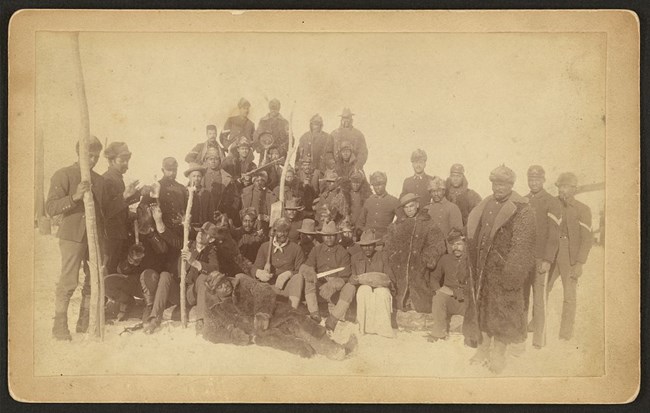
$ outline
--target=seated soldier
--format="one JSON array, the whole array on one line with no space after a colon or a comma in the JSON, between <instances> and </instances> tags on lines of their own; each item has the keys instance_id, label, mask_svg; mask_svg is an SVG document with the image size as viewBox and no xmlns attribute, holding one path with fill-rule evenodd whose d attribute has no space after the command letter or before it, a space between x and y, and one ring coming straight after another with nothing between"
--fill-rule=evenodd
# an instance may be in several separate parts
<instances>
[{"instance_id":1,"label":"seated soldier","mask_svg":"<svg viewBox=\"0 0 650 413\"><path fill-rule=\"evenodd\" d=\"M191 213L191 223L193 227L199 227L213 218L214 210L215 210L212 195L210 191L202 186L203 178L207 169L203 166L195 163L190 163L184 174L189 180L188 187L194 187L195 193L194 191Z\"/></svg>"},{"instance_id":2,"label":"seated soldier","mask_svg":"<svg viewBox=\"0 0 650 413\"><path fill-rule=\"evenodd\" d=\"M228 218L225 214L221 214L215 213L216 238L214 244L217 249L217 254L220 270L229 277L233 277L238 274L243 273L249 275L252 267L252 262L242 255L236 242L232 235L232 225Z\"/></svg>"},{"instance_id":3,"label":"seated soldier","mask_svg":"<svg viewBox=\"0 0 650 413\"><path fill-rule=\"evenodd\" d=\"M272 286L275 293L288 298L293 308L298 308L304 287L304 279L298 272L305 259L301 249L298 245L288 239L290 224L286 218L280 218L274 223L273 230L274 234L272 245L267 241L259 248L256 260L251 271L251 275L259 280ZM269 251L271 254L269 260Z\"/></svg>"},{"instance_id":4,"label":"seated soldier","mask_svg":"<svg viewBox=\"0 0 650 413\"><path fill-rule=\"evenodd\" d=\"M242 223L242 226L231 231L233 237L237 243L240 253L247 259L252 262L256 259L259 248L264 241L265 238L263 229L259 226L258 213L254 206L240 210L240 215Z\"/></svg>"},{"instance_id":5,"label":"seated soldier","mask_svg":"<svg viewBox=\"0 0 650 413\"><path fill-rule=\"evenodd\" d=\"M213 272L206 279L206 307L208 311L202 337L211 342L241 345L255 345L274 348L307 358L320 354L334 360L341 360L355 349L357 344L356 336L352 335L349 341L344 345L339 345L328 337L326 330L308 317L297 312L286 303L276 302L276 295L270 285L261 283L243 274L231 279L220 272Z\"/></svg>"},{"instance_id":6,"label":"seated soldier","mask_svg":"<svg viewBox=\"0 0 650 413\"><path fill-rule=\"evenodd\" d=\"M144 298L140 281L140 276L144 270L142 262L145 255L145 247L140 243L130 246L127 257L120 262L117 267L117 273L108 275L104 278L105 286L105 296L119 304L119 312L117 316L117 321L123 321L127 319L127 314L129 307L135 302L134 297Z\"/></svg>"},{"instance_id":7,"label":"seated soldier","mask_svg":"<svg viewBox=\"0 0 650 413\"><path fill-rule=\"evenodd\" d=\"M280 160L281 156L279 148L276 146L271 146L267 151L267 158L260 161L260 166L264 165L271 162L275 162L275 164L266 168L268 175L268 181L267 185L269 189L275 192L275 189L280 186L280 181L282 173L282 166Z\"/></svg>"},{"instance_id":8,"label":"seated soldier","mask_svg":"<svg viewBox=\"0 0 650 413\"><path fill-rule=\"evenodd\" d=\"M219 270L218 258L216 248L212 243L216 240L216 226L210 222L206 222L202 227L198 229L195 241L190 243L187 250L181 251L181 258L187 262L186 286L186 295L188 307L196 306L196 329L198 333L202 330L205 311L205 279L206 275L213 271Z\"/></svg>"},{"instance_id":9,"label":"seated soldier","mask_svg":"<svg viewBox=\"0 0 650 413\"><path fill-rule=\"evenodd\" d=\"M349 202L344 192L340 186L340 179L336 172L328 172L325 176L326 188L321 192L317 206L317 211L325 205L330 210L331 218L338 224L350 214Z\"/></svg>"},{"instance_id":10,"label":"seated soldier","mask_svg":"<svg viewBox=\"0 0 650 413\"><path fill-rule=\"evenodd\" d=\"M316 230L316 222L312 219L306 218L302 220L302 224L298 231L300 235L299 244L302 250L305 257L308 257L311 251L319 242L315 240L315 236L319 233Z\"/></svg>"},{"instance_id":11,"label":"seated soldier","mask_svg":"<svg viewBox=\"0 0 650 413\"><path fill-rule=\"evenodd\" d=\"M271 205L278 200L275 196L266 186L268 178L267 172L262 170L254 174L253 181L253 185L244 188L241 196L243 208L255 207L258 213L258 220L265 232L268 233L269 227L269 222L271 210Z\"/></svg>"},{"instance_id":12,"label":"seated soldier","mask_svg":"<svg viewBox=\"0 0 650 413\"><path fill-rule=\"evenodd\" d=\"M316 321L320 321L320 316L316 291L318 286L318 295L328 303L329 316L326 321L326 328L334 330L338 322L345 319L346 313L355 296L355 287L347 282L351 272L350 267L350 255L338 242L338 231L334 222L330 221L318 232L322 237L322 243L313 248L306 261L299 269L305 280L305 299L311 317ZM319 273L323 273L333 271L327 275L323 274L319 277Z\"/></svg>"},{"instance_id":13,"label":"seated soldier","mask_svg":"<svg viewBox=\"0 0 650 413\"><path fill-rule=\"evenodd\" d=\"M354 228L348 219L344 219L338 226L338 228L341 233L339 243L341 245L346 249L351 256L361 251L360 246L355 242L356 240Z\"/></svg>"},{"instance_id":14,"label":"seated soldier","mask_svg":"<svg viewBox=\"0 0 650 413\"><path fill-rule=\"evenodd\" d=\"M289 240L299 245L300 239L300 233L297 231L301 228L303 219L302 218L302 212L304 209L302 202L299 198L293 198L285 201L284 211L284 215L290 224L289 236Z\"/></svg>"},{"instance_id":15,"label":"seated soldier","mask_svg":"<svg viewBox=\"0 0 650 413\"><path fill-rule=\"evenodd\" d=\"M465 242L461 232L457 230L452 230L447 239L453 254L443 254L430 278L430 286L435 292L432 301L431 328L429 341L433 342L447 337L448 323L452 315L459 315L464 316L466 307L465 296L465 290L468 280L468 264L465 249Z\"/></svg>"},{"instance_id":16,"label":"seated soldier","mask_svg":"<svg viewBox=\"0 0 650 413\"><path fill-rule=\"evenodd\" d=\"M376 334L386 337L393 338L394 334L391 323L392 305L392 289L394 290L393 272L383 251L377 251L376 246L380 239L376 237L374 230L370 229L363 232L359 243L361 250L351 257L352 269L351 284L359 285L357 292L357 320L361 334Z\"/></svg>"},{"instance_id":17,"label":"seated soldier","mask_svg":"<svg viewBox=\"0 0 650 413\"><path fill-rule=\"evenodd\" d=\"M350 177L350 190L349 194L350 210L350 223L355 228L362 228L359 224L364 205L366 201L372 192L363 172L357 170L352 173ZM358 237L362 231L359 231L357 235Z\"/></svg>"}]
</instances>

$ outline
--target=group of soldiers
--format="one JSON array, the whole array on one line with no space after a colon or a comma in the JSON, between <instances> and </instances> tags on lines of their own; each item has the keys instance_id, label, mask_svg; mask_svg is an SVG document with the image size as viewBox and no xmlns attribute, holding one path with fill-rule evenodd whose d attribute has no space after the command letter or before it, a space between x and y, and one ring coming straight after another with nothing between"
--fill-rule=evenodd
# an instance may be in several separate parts
<instances>
[{"instance_id":1,"label":"group of soldiers","mask_svg":"<svg viewBox=\"0 0 650 413\"><path fill-rule=\"evenodd\" d=\"M562 173L555 181L559 194L556 198L544 190L545 170L537 164L527 170L529 194L522 196L513 191L516 173L502 164L489 174L493 193L484 198L469 188L462 164L453 164L446 179L426 174L427 153L419 148L410 155L414 174L405 179L399 197L386 193L387 174L377 170L367 177L364 167L369 155L365 136L353 126L353 112L344 108L339 127L330 134L323 131L323 119L317 114L310 119L309 130L300 137L295 151L289 123L280 113L280 101L270 100L268 113L256 125L248 118L250 102L240 99L238 115L228 118L220 135L215 125L206 126L206 138L187 153L183 185L176 180L179 164L173 156L162 159L162 180L142 187L137 180L125 186L123 178L132 155L126 142L112 142L105 147L93 136L88 145L91 170L102 153L110 165L103 175L92 172L91 182L81 181L79 162L58 171L53 175L45 209L50 216L61 216L58 235L63 264L56 290L53 335L58 340L71 340L67 319L69 300L77 286L80 267L86 273L76 331L82 333L88 330L90 293L83 195L90 190L94 196L103 255L106 298L119 304L118 321L126 320L138 300L144 301L142 323L145 334L156 333L166 309L185 300L184 307L193 308L197 333L214 342L275 347L307 357L321 353L333 359L342 359L357 345L354 337L344 345L333 342L327 333L340 323L357 321L360 333L393 337L395 329L427 329L430 342L448 338L451 315L462 315L465 344L478 349L471 362L484 364L497 373L503 370L507 345L523 343L532 331L534 348L543 348L546 337L546 297L559 276L565 289L559 339L571 339L575 317L577 284L592 243L590 208L576 200L577 178L572 172ZM186 295L181 298L181 270L185 279ZM532 321L527 319L532 290Z\"/></svg>"}]
</instances>

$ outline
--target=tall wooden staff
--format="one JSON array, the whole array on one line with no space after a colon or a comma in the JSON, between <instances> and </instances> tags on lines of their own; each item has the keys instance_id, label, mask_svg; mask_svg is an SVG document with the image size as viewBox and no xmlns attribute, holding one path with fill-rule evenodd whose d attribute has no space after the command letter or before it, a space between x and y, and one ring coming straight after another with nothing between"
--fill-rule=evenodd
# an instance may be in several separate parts
<instances>
[{"instance_id":1,"label":"tall wooden staff","mask_svg":"<svg viewBox=\"0 0 650 413\"><path fill-rule=\"evenodd\" d=\"M84 193L85 222L86 226L88 246L91 289L90 312L88 333L93 333L103 340L104 334L104 268L97 230L97 224L94 200L92 190ZM77 93L79 97L80 122L79 141L79 160L81 176L81 181L91 182L91 170L89 162L89 147L90 128L89 117L79 45L79 32L72 34L72 40L75 51L73 55L73 67Z\"/></svg>"},{"instance_id":2,"label":"tall wooden staff","mask_svg":"<svg viewBox=\"0 0 650 413\"><path fill-rule=\"evenodd\" d=\"M188 251L189 238L191 219L191 212L195 190L193 183L188 188L188 198L183 225L183 251ZM187 262L181 258L180 281L180 301L181 321L183 328L187 327L186 300L186 282Z\"/></svg>"}]
</instances>

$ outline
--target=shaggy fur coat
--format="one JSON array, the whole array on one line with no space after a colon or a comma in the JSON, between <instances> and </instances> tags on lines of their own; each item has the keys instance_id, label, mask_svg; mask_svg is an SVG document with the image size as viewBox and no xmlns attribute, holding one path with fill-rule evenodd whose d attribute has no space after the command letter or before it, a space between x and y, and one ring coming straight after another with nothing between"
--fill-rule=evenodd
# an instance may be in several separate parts
<instances>
[{"instance_id":1,"label":"shaggy fur coat","mask_svg":"<svg viewBox=\"0 0 650 413\"><path fill-rule=\"evenodd\" d=\"M527 317L524 311L523 283L535 263L534 257L535 239L535 215L526 198L513 192L495 218L494 225L490 235L489 251L482 263L478 261L478 241L482 215L486 205L494 196L489 196L470 212L467 226L469 251L472 270L470 284L471 294L464 320L463 331L467 344L474 347L481 342L481 332L485 332L506 344L521 342L526 339Z\"/></svg>"},{"instance_id":2,"label":"shaggy fur coat","mask_svg":"<svg viewBox=\"0 0 650 413\"><path fill-rule=\"evenodd\" d=\"M399 310L408 310L405 305L409 296L414 310L420 313L430 313L433 294L428 282L430 269L434 268L439 258L444 254L446 249L444 236L441 232L433 223L426 211L421 211L413 218L404 217L389 226L386 238L385 252L392 267L394 278L393 282L396 287L395 307Z\"/></svg>"}]
</instances>

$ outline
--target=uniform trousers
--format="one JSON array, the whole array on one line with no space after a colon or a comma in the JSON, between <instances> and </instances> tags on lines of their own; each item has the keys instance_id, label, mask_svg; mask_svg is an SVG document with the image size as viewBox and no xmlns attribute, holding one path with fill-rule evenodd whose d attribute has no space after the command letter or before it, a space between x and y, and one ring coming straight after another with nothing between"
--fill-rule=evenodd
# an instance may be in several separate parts
<instances>
[{"instance_id":1,"label":"uniform trousers","mask_svg":"<svg viewBox=\"0 0 650 413\"><path fill-rule=\"evenodd\" d=\"M113 274L117 272L117 267L122 259L126 257L126 251L125 247L127 243L125 241L127 240L121 239L109 238L104 241L104 262L107 274Z\"/></svg>"},{"instance_id":2,"label":"uniform trousers","mask_svg":"<svg viewBox=\"0 0 650 413\"><path fill-rule=\"evenodd\" d=\"M105 295L112 300L122 304L130 304L134 301L133 297L143 298L143 293L139 275L125 275L116 273L108 275L104 278L105 286Z\"/></svg>"},{"instance_id":3,"label":"uniform trousers","mask_svg":"<svg viewBox=\"0 0 650 413\"><path fill-rule=\"evenodd\" d=\"M83 265L83 270L85 275L82 290L82 297L90 297L90 271L88 263L88 245L85 236L82 242L59 239L59 244L62 261L62 265L61 274L58 281L55 292L55 313L67 313L69 302L78 284L80 267Z\"/></svg>"},{"instance_id":4,"label":"uniform trousers","mask_svg":"<svg viewBox=\"0 0 650 413\"><path fill-rule=\"evenodd\" d=\"M464 316L467 306L465 301L460 301L454 297L440 292L437 292L432 299L432 312L429 317L427 324L431 323L431 336L439 338L443 338L447 336L448 326L451 316L456 315L460 315Z\"/></svg>"},{"instance_id":5,"label":"uniform trousers","mask_svg":"<svg viewBox=\"0 0 650 413\"><path fill-rule=\"evenodd\" d=\"M533 335L533 345L540 347L544 347L546 340L545 328L546 308L546 301L547 297L546 286L548 276L548 272L539 273L535 266L531 271L524 283L524 311L527 316L528 313L531 289L533 297L532 319Z\"/></svg>"},{"instance_id":6,"label":"uniform trousers","mask_svg":"<svg viewBox=\"0 0 650 413\"><path fill-rule=\"evenodd\" d=\"M187 303L191 306L196 306L196 319L200 320L204 319L205 315L205 307L206 287L205 283L206 277L206 273L201 273L196 279L194 283L190 285L186 288L186 295Z\"/></svg>"},{"instance_id":7,"label":"uniform trousers","mask_svg":"<svg viewBox=\"0 0 650 413\"><path fill-rule=\"evenodd\" d=\"M357 320L361 334L376 334L390 338L394 336L391 323L392 303L392 296L388 288L380 287L376 288L366 285L362 285L358 287L356 295L357 303Z\"/></svg>"},{"instance_id":8,"label":"uniform trousers","mask_svg":"<svg viewBox=\"0 0 650 413\"><path fill-rule=\"evenodd\" d=\"M152 308L146 319L154 318L162 319L163 312L168 306L180 304L180 285L179 280L170 273L166 271L159 273L150 269L146 269L141 275L140 279L144 297L148 308Z\"/></svg>"},{"instance_id":9,"label":"uniform trousers","mask_svg":"<svg viewBox=\"0 0 650 413\"><path fill-rule=\"evenodd\" d=\"M574 273L576 266L570 264L569 247L569 240L565 237L560 237L559 243L559 247L554 270L551 275L548 284L547 293L550 293L554 284L558 277L560 277L563 285L563 302L559 338L569 340L573 335L574 325L576 312L577 294L577 288L578 280Z\"/></svg>"},{"instance_id":10,"label":"uniform trousers","mask_svg":"<svg viewBox=\"0 0 650 413\"><path fill-rule=\"evenodd\" d=\"M330 297L323 296L322 291L320 297L328 303L329 314L339 320L344 320L348 309L355 296L356 289L354 285L347 282ZM316 293L316 288L325 284L326 280L317 280L316 282L305 280L305 298L308 309L311 313L319 311L318 304L318 299Z\"/></svg>"}]
</instances>

